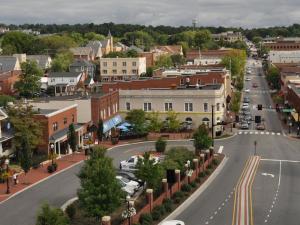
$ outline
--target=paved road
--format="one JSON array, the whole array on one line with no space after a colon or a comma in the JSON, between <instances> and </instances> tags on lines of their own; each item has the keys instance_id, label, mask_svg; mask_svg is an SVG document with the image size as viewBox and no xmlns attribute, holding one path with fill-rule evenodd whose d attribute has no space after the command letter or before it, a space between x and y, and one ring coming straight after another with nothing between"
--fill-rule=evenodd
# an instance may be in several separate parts
<instances>
[{"instance_id":1,"label":"paved road","mask_svg":"<svg viewBox=\"0 0 300 225\"><path fill-rule=\"evenodd\" d=\"M233 202L233 191L244 167L247 159L254 154L254 141L257 141L257 153L263 159L271 159L300 160L300 142L288 139L287 137L274 135L249 133L237 135L227 140L217 140L215 146L217 150L221 144L224 148L223 152L230 158L221 172L206 190L185 210L180 214L177 218L185 221L187 225L197 225L206 224L227 225L231 224L232 220ZM59 207L66 201L76 195L76 191L79 186L79 181L76 175L82 165L78 165L52 178L47 180L0 205L0 225L31 225L35 224L35 215L41 203L46 201L51 204ZM300 212L298 205L299 199L299 180L298 176L300 163L282 162L282 167L281 184L277 204L273 205L274 213L270 214L268 224L297 224L295 219ZM278 178L279 168L277 161L261 161L254 183L253 192L253 196L254 202L253 207L255 224L262 224L272 203L277 190L275 180ZM139 144L131 146L118 147L110 151L108 155L114 158L114 165L118 166L119 161L127 158L136 153L154 149L153 143ZM275 132L281 132L280 124L275 113L267 110L260 112L252 111L255 113L263 113L266 122L267 130ZM263 93L255 93L249 94L253 104L258 103L265 105L270 104L270 95ZM178 141L176 142L169 142L168 146L186 146L192 149L192 143L189 141ZM252 75L261 89L267 89L265 82L262 77L256 75ZM261 173L271 173L278 177L273 178L262 176ZM266 201L258 201L264 197ZM256 67L256 71L261 69Z\"/></svg>"}]
</instances>

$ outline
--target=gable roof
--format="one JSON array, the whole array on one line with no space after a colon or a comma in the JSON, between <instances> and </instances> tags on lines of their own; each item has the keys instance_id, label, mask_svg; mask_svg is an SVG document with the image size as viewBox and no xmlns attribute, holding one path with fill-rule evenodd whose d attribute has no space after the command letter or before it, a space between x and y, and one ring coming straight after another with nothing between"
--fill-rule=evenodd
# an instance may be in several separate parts
<instances>
[{"instance_id":1,"label":"gable roof","mask_svg":"<svg viewBox=\"0 0 300 225\"><path fill-rule=\"evenodd\" d=\"M102 50L101 52L102 45L101 41L89 41L87 45L85 46L88 47L92 48L94 56L97 57L101 57L102 55Z\"/></svg>"},{"instance_id":2,"label":"gable roof","mask_svg":"<svg viewBox=\"0 0 300 225\"><path fill-rule=\"evenodd\" d=\"M105 48L109 45L109 43L110 39L104 39L106 40L102 40L101 43L102 47Z\"/></svg>"},{"instance_id":3,"label":"gable roof","mask_svg":"<svg viewBox=\"0 0 300 225\"><path fill-rule=\"evenodd\" d=\"M170 54L182 54L182 46L180 45L165 45L163 46L157 46L152 50L155 50L153 51L158 50L166 52Z\"/></svg>"},{"instance_id":4,"label":"gable roof","mask_svg":"<svg viewBox=\"0 0 300 225\"><path fill-rule=\"evenodd\" d=\"M91 47L78 47L74 48L71 48L70 51L75 55L90 55L94 52L93 51Z\"/></svg>"},{"instance_id":5,"label":"gable roof","mask_svg":"<svg viewBox=\"0 0 300 225\"><path fill-rule=\"evenodd\" d=\"M16 64L20 63L19 62L17 58L13 56L0 56L0 71L2 72L6 72L15 70Z\"/></svg>"},{"instance_id":6,"label":"gable roof","mask_svg":"<svg viewBox=\"0 0 300 225\"><path fill-rule=\"evenodd\" d=\"M134 45L132 45L127 49L130 50L134 50L138 53L140 53L144 52L143 49L140 48Z\"/></svg>"},{"instance_id":7,"label":"gable roof","mask_svg":"<svg viewBox=\"0 0 300 225\"><path fill-rule=\"evenodd\" d=\"M60 77L76 77L81 76L81 72L50 72L48 75L49 78Z\"/></svg>"},{"instance_id":8,"label":"gable roof","mask_svg":"<svg viewBox=\"0 0 300 225\"><path fill-rule=\"evenodd\" d=\"M47 55L28 55L27 54L26 59L32 61L36 61L38 65L40 68L45 69L50 67L49 62L51 62L51 57Z\"/></svg>"}]
</instances>

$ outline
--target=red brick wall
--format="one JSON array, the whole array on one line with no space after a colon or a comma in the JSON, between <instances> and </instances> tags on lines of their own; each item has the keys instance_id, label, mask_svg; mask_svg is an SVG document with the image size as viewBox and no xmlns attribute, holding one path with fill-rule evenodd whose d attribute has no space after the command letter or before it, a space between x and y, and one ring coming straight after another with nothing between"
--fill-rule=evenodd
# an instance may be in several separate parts
<instances>
[{"instance_id":1,"label":"red brick wall","mask_svg":"<svg viewBox=\"0 0 300 225\"><path fill-rule=\"evenodd\" d=\"M300 50L300 42L279 42L277 43L265 43L264 45L268 48L272 50L280 51L293 50Z\"/></svg>"},{"instance_id":2,"label":"red brick wall","mask_svg":"<svg viewBox=\"0 0 300 225\"><path fill-rule=\"evenodd\" d=\"M179 86L181 81L185 82L185 77L181 77L179 76L177 77L168 78L154 79L142 80L126 81L122 81L114 83L103 83L102 88L102 89L104 93L108 93L111 91L115 91L120 89L125 90L136 90L148 88L169 88L173 85ZM191 85L195 85L198 81L199 80L201 80L201 84L212 84L214 79L218 83L224 83L225 81L225 73L212 72L210 73L194 75L189 76Z\"/></svg>"},{"instance_id":3,"label":"red brick wall","mask_svg":"<svg viewBox=\"0 0 300 225\"><path fill-rule=\"evenodd\" d=\"M289 88L287 88L287 93L286 100L288 100L288 103L294 107L297 111L298 112L300 113L300 99L299 95L297 95L293 89Z\"/></svg>"},{"instance_id":4,"label":"red brick wall","mask_svg":"<svg viewBox=\"0 0 300 225\"><path fill-rule=\"evenodd\" d=\"M115 115L116 115L119 110L119 95L118 91L114 91L101 96L91 98L91 114L92 120L94 124L97 124L101 116L101 110L106 110L106 118L102 118L104 121L110 118ZM117 103L117 109L115 113L113 113L113 105L116 105ZM110 108L110 116L107 114L108 108Z\"/></svg>"},{"instance_id":5,"label":"red brick wall","mask_svg":"<svg viewBox=\"0 0 300 225\"><path fill-rule=\"evenodd\" d=\"M73 124L77 124L77 107L74 107L54 115L50 117L46 117L45 115L38 115L40 114L35 115L36 120L40 122L42 125L42 130L43 132L41 140L41 144L39 145L38 149L42 151L48 151L49 139L53 134L63 129L68 128L70 124L75 123ZM54 123L57 122L58 124L58 128L55 132L53 129L53 123ZM67 122L65 125L64 122L64 118L67 118ZM74 123L72 120L73 116L71 115L74 115Z\"/></svg>"},{"instance_id":6,"label":"red brick wall","mask_svg":"<svg viewBox=\"0 0 300 225\"><path fill-rule=\"evenodd\" d=\"M1 73L0 76L0 93L2 94L11 95L15 92L13 87L16 82L17 81L19 80L19 76L21 73L21 71L8 71L10 72Z\"/></svg>"},{"instance_id":7,"label":"red brick wall","mask_svg":"<svg viewBox=\"0 0 300 225\"><path fill-rule=\"evenodd\" d=\"M139 57L145 57L146 59L146 67L150 67L154 66L154 53L150 52L142 52L144 53L139 53Z\"/></svg>"}]
</instances>

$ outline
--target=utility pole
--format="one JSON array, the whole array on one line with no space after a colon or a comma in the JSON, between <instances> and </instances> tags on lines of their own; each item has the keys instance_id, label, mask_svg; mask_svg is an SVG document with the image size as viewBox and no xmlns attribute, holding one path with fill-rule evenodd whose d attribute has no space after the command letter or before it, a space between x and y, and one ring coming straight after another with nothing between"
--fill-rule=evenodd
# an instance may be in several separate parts
<instances>
[{"instance_id":1,"label":"utility pole","mask_svg":"<svg viewBox=\"0 0 300 225\"><path fill-rule=\"evenodd\" d=\"M299 136L300 132L300 123L299 116L300 112L296 113L298 114L297 121L297 126L298 124L297 129L297 136Z\"/></svg>"},{"instance_id":2,"label":"utility pole","mask_svg":"<svg viewBox=\"0 0 300 225\"><path fill-rule=\"evenodd\" d=\"M256 155L256 151L257 141L255 139L254 144L255 150L254 148L255 152L254 150L254 155Z\"/></svg>"},{"instance_id":3,"label":"utility pole","mask_svg":"<svg viewBox=\"0 0 300 225\"><path fill-rule=\"evenodd\" d=\"M212 136L212 146L214 146L214 105L211 105L212 113L211 115L212 119L212 134L211 132Z\"/></svg>"}]
</instances>

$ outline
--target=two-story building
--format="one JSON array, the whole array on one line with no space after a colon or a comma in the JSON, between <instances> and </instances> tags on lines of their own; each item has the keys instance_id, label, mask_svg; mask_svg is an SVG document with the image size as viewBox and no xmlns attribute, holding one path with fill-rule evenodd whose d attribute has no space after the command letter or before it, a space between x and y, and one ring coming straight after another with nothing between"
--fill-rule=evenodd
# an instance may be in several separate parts
<instances>
[{"instance_id":1,"label":"two-story building","mask_svg":"<svg viewBox=\"0 0 300 225\"><path fill-rule=\"evenodd\" d=\"M76 59L69 67L69 71L72 72L80 72L84 73L86 77L89 77L94 78L95 74L95 65L92 63L86 60L80 60Z\"/></svg>"},{"instance_id":2,"label":"two-story building","mask_svg":"<svg viewBox=\"0 0 300 225\"><path fill-rule=\"evenodd\" d=\"M100 77L102 82L108 82L120 80L134 80L139 78L141 74L146 73L146 58L144 57L139 57L137 58L101 58L100 61Z\"/></svg>"},{"instance_id":3,"label":"two-story building","mask_svg":"<svg viewBox=\"0 0 300 225\"><path fill-rule=\"evenodd\" d=\"M54 149L57 155L63 154L67 154L71 153L68 143L68 133L70 124L74 124L75 129L77 138L77 144L80 148L83 144L84 125L77 123L77 103L66 107L49 109L50 108L34 108L38 112L34 116L36 120L40 122L42 126L42 137L39 145L38 146L38 150L42 152L49 153L51 145L52 144L54 145Z\"/></svg>"},{"instance_id":4,"label":"two-story building","mask_svg":"<svg viewBox=\"0 0 300 225\"><path fill-rule=\"evenodd\" d=\"M243 40L243 36L241 32L227 31L228 32L224 32L216 34L212 34L212 38L213 40L219 42L217 41L222 41L223 39L223 41L232 43L237 41L241 41Z\"/></svg>"},{"instance_id":5,"label":"two-story building","mask_svg":"<svg viewBox=\"0 0 300 225\"><path fill-rule=\"evenodd\" d=\"M225 120L226 110L225 104L226 104L225 90L223 84L217 84L213 85L206 85L201 87L197 86L174 86L170 88L151 88L140 90L119 90L119 101L120 113L124 114L133 109L142 109L146 112L158 112L163 120L167 119L168 112L172 110L178 114L178 119L183 122L185 121L193 124L194 127L198 127L199 125L204 123L210 128L212 124L212 110L214 107L214 124Z\"/></svg>"},{"instance_id":6,"label":"two-story building","mask_svg":"<svg viewBox=\"0 0 300 225\"><path fill-rule=\"evenodd\" d=\"M53 86L55 91L55 95L61 95L59 96L66 95L71 95L75 93L77 86L79 82L83 82L86 78L82 72L50 72L48 76L48 87Z\"/></svg>"},{"instance_id":7,"label":"two-story building","mask_svg":"<svg viewBox=\"0 0 300 225\"><path fill-rule=\"evenodd\" d=\"M273 50L269 52L268 58L269 64L284 63L300 63L300 50L296 50L284 51L282 50L278 51L279 50L274 51Z\"/></svg>"}]
</instances>

